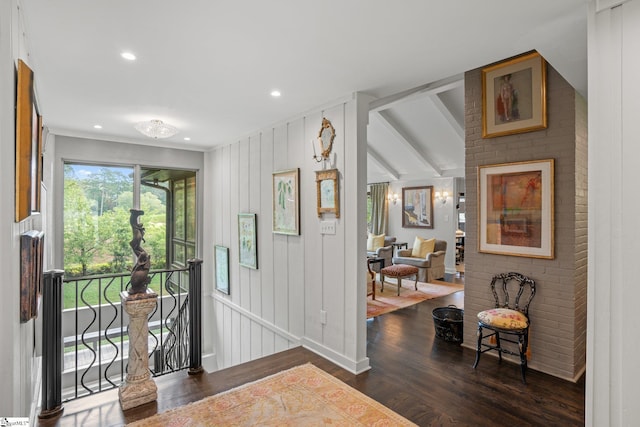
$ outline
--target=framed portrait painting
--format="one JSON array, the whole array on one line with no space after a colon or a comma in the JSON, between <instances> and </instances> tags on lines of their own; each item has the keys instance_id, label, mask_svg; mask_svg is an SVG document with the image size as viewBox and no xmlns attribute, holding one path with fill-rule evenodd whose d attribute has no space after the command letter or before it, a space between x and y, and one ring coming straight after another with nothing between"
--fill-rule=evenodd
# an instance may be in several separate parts
<instances>
[{"instance_id":1,"label":"framed portrait painting","mask_svg":"<svg viewBox=\"0 0 640 427\"><path fill-rule=\"evenodd\" d=\"M331 169L329 170L316 171L317 201L317 211L318 217L321 217L323 213L334 213L336 218L340 217L339 191L338 178L338 169Z\"/></svg>"},{"instance_id":2,"label":"framed portrait painting","mask_svg":"<svg viewBox=\"0 0 640 427\"><path fill-rule=\"evenodd\" d=\"M433 219L433 186L424 186L420 187L406 187L402 188L402 228L421 228L430 229L434 228Z\"/></svg>"},{"instance_id":3,"label":"framed portrait painting","mask_svg":"<svg viewBox=\"0 0 640 427\"><path fill-rule=\"evenodd\" d=\"M543 129L547 127L546 100L546 62L539 53L533 52L497 64L486 67L482 70L482 82L483 110L482 134L483 138L488 138Z\"/></svg>"},{"instance_id":4,"label":"framed portrait painting","mask_svg":"<svg viewBox=\"0 0 640 427\"><path fill-rule=\"evenodd\" d=\"M215 245L215 258L216 280L216 289L228 295L230 294L229 273L229 248L219 245Z\"/></svg>"},{"instance_id":5,"label":"framed portrait painting","mask_svg":"<svg viewBox=\"0 0 640 427\"><path fill-rule=\"evenodd\" d=\"M554 258L554 159L481 166L478 167L478 186L479 252L548 259Z\"/></svg>"},{"instance_id":6,"label":"framed portrait painting","mask_svg":"<svg viewBox=\"0 0 640 427\"><path fill-rule=\"evenodd\" d=\"M296 235L300 235L299 224L299 168L273 172L273 233L281 234Z\"/></svg>"},{"instance_id":7,"label":"framed portrait painting","mask_svg":"<svg viewBox=\"0 0 640 427\"><path fill-rule=\"evenodd\" d=\"M239 265L254 269L258 269L257 237L257 233L256 214L246 213L239 213L238 218L239 255Z\"/></svg>"}]
</instances>

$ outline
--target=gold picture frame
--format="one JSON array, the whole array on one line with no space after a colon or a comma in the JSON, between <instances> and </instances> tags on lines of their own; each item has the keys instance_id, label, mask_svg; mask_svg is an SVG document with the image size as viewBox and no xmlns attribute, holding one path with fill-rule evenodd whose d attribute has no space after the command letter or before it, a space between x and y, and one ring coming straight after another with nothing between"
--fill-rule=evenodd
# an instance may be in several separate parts
<instances>
[{"instance_id":1,"label":"gold picture frame","mask_svg":"<svg viewBox=\"0 0 640 427\"><path fill-rule=\"evenodd\" d=\"M535 258L554 259L554 159L541 160L478 166L478 220L479 252Z\"/></svg>"},{"instance_id":2,"label":"gold picture frame","mask_svg":"<svg viewBox=\"0 0 640 427\"><path fill-rule=\"evenodd\" d=\"M482 138L489 138L543 129L547 127L546 100L546 63L543 57L536 51L483 68L482 73Z\"/></svg>"},{"instance_id":3,"label":"gold picture frame","mask_svg":"<svg viewBox=\"0 0 640 427\"><path fill-rule=\"evenodd\" d=\"M334 213L336 218L340 217L339 189L338 178L339 174L337 169L331 169L329 170L316 171L317 203L317 214L319 218L325 213Z\"/></svg>"},{"instance_id":4,"label":"gold picture frame","mask_svg":"<svg viewBox=\"0 0 640 427\"><path fill-rule=\"evenodd\" d=\"M40 189L42 177L42 118L39 114L35 98L33 85L34 79L34 72L19 58L17 68L16 111L15 171L15 222L20 222L28 217L34 212L40 211Z\"/></svg>"}]
</instances>

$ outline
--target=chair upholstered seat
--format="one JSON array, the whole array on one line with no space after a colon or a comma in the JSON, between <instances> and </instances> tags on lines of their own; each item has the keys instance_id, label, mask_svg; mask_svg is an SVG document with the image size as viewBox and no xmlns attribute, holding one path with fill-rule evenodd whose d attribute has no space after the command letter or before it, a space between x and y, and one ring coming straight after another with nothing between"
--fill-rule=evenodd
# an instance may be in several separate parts
<instances>
[{"instance_id":1,"label":"chair upholstered seat","mask_svg":"<svg viewBox=\"0 0 640 427\"><path fill-rule=\"evenodd\" d=\"M507 330L521 330L526 329L529 325L528 318L522 313L520 311L502 308L496 308L479 312L477 316L479 321L486 326L496 328Z\"/></svg>"},{"instance_id":2,"label":"chair upholstered seat","mask_svg":"<svg viewBox=\"0 0 640 427\"><path fill-rule=\"evenodd\" d=\"M395 264L390 266L382 268L380 271L381 281L381 293L384 289L385 277L392 277L397 279L397 284L398 288L397 293L399 296L402 280L402 279L406 277L415 276L415 281L414 286L417 291L417 285L419 269L415 266L399 264Z\"/></svg>"}]
</instances>

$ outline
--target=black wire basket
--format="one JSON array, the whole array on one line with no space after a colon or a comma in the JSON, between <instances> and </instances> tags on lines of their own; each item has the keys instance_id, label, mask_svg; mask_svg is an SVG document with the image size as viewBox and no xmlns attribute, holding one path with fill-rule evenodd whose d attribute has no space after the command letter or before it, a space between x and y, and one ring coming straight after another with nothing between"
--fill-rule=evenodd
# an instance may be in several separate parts
<instances>
[{"instance_id":1,"label":"black wire basket","mask_svg":"<svg viewBox=\"0 0 640 427\"><path fill-rule=\"evenodd\" d=\"M434 322L436 337L448 342L451 342L459 344L463 342L463 321L464 311L458 308L454 305L449 305L451 306L435 308L432 312Z\"/></svg>"}]
</instances>

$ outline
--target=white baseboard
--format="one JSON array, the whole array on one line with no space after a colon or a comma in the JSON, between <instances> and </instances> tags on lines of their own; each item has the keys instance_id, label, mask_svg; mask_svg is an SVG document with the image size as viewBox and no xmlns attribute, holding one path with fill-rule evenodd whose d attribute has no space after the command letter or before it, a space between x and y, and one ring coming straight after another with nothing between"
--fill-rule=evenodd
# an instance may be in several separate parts
<instances>
[{"instance_id":1,"label":"white baseboard","mask_svg":"<svg viewBox=\"0 0 640 427\"><path fill-rule=\"evenodd\" d=\"M371 369L368 356L362 359L357 361L348 358L344 355L336 352L314 341L307 338L302 338L301 341L302 346L315 353L323 357L345 369L357 375Z\"/></svg>"}]
</instances>

